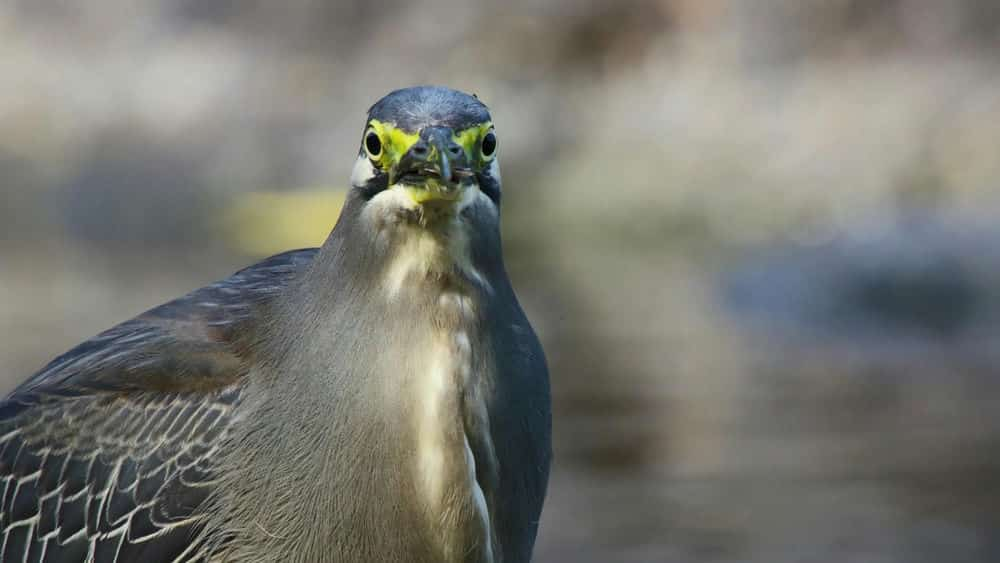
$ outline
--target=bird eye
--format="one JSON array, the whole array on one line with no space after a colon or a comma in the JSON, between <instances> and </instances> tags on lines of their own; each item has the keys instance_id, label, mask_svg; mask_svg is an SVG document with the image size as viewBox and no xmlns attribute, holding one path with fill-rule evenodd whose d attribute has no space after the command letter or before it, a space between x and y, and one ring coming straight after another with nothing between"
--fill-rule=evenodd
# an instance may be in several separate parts
<instances>
[{"instance_id":1,"label":"bird eye","mask_svg":"<svg viewBox=\"0 0 1000 563\"><path fill-rule=\"evenodd\" d=\"M490 131L484 137L481 145L482 157L489 158L493 156L497 147L497 139L494 132Z\"/></svg>"},{"instance_id":2,"label":"bird eye","mask_svg":"<svg viewBox=\"0 0 1000 563\"><path fill-rule=\"evenodd\" d=\"M377 133L371 130L366 133L364 144L366 152L367 152L369 157L373 159L377 159L381 156L382 150L382 143Z\"/></svg>"}]
</instances>

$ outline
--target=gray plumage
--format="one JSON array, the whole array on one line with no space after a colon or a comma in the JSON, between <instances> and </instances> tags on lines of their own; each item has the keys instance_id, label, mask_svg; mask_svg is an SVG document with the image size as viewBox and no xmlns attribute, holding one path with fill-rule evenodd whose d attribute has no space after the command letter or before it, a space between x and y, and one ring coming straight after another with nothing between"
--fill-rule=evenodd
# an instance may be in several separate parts
<instances>
[{"instance_id":1,"label":"gray plumage","mask_svg":"<svg viewBox=\"0 0 1000 563\"><path fill-rule=\"evenodd\" d=\"M476 172L461 183L462 199L443 213L438 207L403 205L404 186L388 186L388 173L361 148L351 190L338 223L323 247L276 256L116 327L62 355L12 393L0 407L0 523L3 532L2 561L83 561L526 562L530 559L547 482L550 453L549 388L543 352L514 295L503 266L499 232L499 176L495 163L469 153L455 159L455 167ZM489 120L487 109L472 97L443 88L423 87L394 92L371 109L383 121L394 119L408 130L447 127L458 129Z\"/></svg>"}]
</instances>

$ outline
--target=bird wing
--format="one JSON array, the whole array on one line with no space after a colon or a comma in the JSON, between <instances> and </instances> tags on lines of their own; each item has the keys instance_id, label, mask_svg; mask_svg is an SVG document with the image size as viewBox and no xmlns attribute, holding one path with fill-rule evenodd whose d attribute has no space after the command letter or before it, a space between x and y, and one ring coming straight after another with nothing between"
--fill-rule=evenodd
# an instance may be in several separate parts
<instances>
[{"instance_id":1,"label":"bird wing","mask_svg":"<svg viewBox=\"0 0 1000 563\"><path fill-rule=\"evenodd\" d=\"M0 402L0 561L62 562L171 561L198 561L199 506L213 490L213 467L221 443L234 421L246 367L253 359L241 344L242 334L259 310L313 259L315 248L278 255L117 326L61 355Z\"/></svg>"}]
</instances>

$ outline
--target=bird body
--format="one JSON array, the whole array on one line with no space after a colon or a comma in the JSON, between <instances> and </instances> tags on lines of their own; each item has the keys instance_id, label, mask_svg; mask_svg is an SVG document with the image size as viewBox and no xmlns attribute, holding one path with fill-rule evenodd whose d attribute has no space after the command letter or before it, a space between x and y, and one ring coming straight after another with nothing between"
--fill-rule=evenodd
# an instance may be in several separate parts
<instances>
[{"instance_id":1,"label":"bird body","mask_svg":"<svg viewBox=\"0 0 1000 563\"><path fill-rule=\"evenodd\" d=\"M530 559L547 480L550 451L549 389L543 353L504 272L499 235L499 172L485 135L493 135L486 107L470 96L442 88L422 87L393 92L372 108L342 216L323 247L279 255L109 330L58 358L15 391L0 407L0 515L4 533L2 560L69 561L526 562Z\"/></svg>"}]
</instances>

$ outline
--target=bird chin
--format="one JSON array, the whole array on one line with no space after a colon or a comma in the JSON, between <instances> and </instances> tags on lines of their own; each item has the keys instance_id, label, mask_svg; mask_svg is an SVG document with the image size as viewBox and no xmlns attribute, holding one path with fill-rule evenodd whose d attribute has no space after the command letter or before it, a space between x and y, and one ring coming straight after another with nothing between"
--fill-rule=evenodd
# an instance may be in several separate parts
<instances>
[{"instance_id":1,"label":"bird chin","mask_svg":"<svg viewBox=\"0 0 1000 563\"><path fill-rule=\"evenodd\" d=\"M385 217L395 216L397 221L431 229L448 223L465 207L469 192L474 191L472 186L461 185L453 186L444 186L438 183L427 182L422 184L398 183L378 195L369 203L373 205L372 211Z\"/></svg>"},{"instance_id":2,"label":"bird chin","mask_svg":"<svg viewBox=\"0 0 1000 563\"><path fill-rule=\"evenodd\" d=\"M460 199L465 188L460 184L451 184L443 182L434 177L426 177L417 182L408 181L399 183L414 203L418 205L443 206L453 205Z\"/></svg>"}]
</instances>

